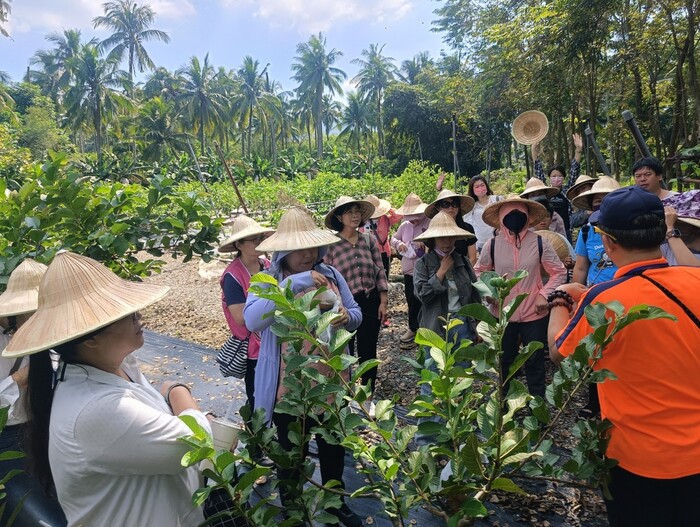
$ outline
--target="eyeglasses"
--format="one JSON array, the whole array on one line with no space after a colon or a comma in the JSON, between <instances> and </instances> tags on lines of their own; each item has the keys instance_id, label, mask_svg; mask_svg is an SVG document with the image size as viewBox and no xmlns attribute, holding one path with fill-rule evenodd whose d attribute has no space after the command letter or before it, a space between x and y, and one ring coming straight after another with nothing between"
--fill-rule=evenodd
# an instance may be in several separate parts
<instances>
[{"instance_id":1,"label":"eyeglasses","mask_svg":"<svg viewBox=\"0 0 700 527\"><path fill-rule=\"evenodd\" d=\"M459 202L451 201L442 201L438 203L438 207L441 209L457 208L461 207Z\"/></svg>"},{"instance_id":2,"label":"eyeglasses","mask_svg":"<svg viewBox=\"0 0 700 527\"><path fill-rule=\"evenodd\" d=\"M250 238L242 239L241 238L240 243L252 242L257 244L265 239L265 235L260 235Z\"/></svg>"},{"instance_id":3,"label":"eyeglasses","mask_svg":"<svg viewBox=\"0 0 700 527\"><path fill-rule=\"evenodd\" d=\"M615 242L617 242L616 238L608 233L599 228L598 226L594 225L593 228L594 228L594 232L599 234L603 236L606 236Z\"/></svg>"}]
</instances>

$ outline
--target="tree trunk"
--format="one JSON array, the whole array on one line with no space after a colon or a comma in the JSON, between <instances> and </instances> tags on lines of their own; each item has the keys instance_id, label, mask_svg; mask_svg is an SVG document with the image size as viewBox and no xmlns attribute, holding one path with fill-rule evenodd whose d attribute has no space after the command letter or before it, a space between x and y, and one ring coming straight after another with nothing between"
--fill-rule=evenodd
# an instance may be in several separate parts
<instances>
[{"instance_id":1,"label":"tree trunk","mask_svg":"<svg viewBox=\"0 0 700 527\"><path fill-rule=\"evenodd\" d=\"M248 139L247 137L248 145L248 156L250 157L251 153L252 135L253 112L253 110L252 105L249 109L249 113L248 132Z\"/></svg>"},{"instance_id":2,"label":"tree trunk","mask_svg":"<svg viewBox=\"0 0 700 527\"><path fill-rule=\"evenodd\" d=\"M315 123L316 127L315 134L316 132L317 154L319 161L323 156L323 134L322 111L323 86L321 83L317 88L317 95L316 106L315 110L316 116Z\"/></svg>"},{"instance_id":3,"label":"tree trunk","mask_svg":"<svg viewBox=\"0 0 700 527\"><path fill-rule=\"evenodd\" d=\"M204 156L205 154L205 147L204 126L204 118L203 114L201 115L200 116L200 127L199 131L200 141L200 147L201 155Z\"/></svg>"},{"instance_id":4,"label":"tree trunk","mask_svg":"<svg viewBox=\"0 0 700 527\"><path fill-rule=\"evenodd\" d=\"M378 142L378 155L383 158L385 154L384 149L384 141L382 121L381 106L381 90L382 89L378 90L377 103L377 120Z\"/></svg>"},{"instance_id":5,"label":"tree trunk","mask_svg":"<svg viewBox=\"0 0 700 527\"><path fill-rule=\"evenodd\" d=\"M698 79L698 72L695 57L696 21L694 6L695 0L686 0L686 5L688 25L687 39L688 47L687 55L689 76L690 93L692 97L694 109L694 125L691 134L691 144L697 144L700 133L700 82Z\"/></svg>"}]
</instances>

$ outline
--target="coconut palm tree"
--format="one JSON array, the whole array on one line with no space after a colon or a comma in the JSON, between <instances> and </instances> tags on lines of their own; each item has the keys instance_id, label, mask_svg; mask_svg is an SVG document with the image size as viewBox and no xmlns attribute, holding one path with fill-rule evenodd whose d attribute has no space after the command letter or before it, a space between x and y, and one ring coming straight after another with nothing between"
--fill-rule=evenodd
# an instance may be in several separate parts
<instances>
[{"instance_id":1,"label":"coconut palm tree","mask_svg":"<svg viewBox=\"0 0 700 527\"><path fill-rule=\"evenodd\" d=\"M90 45L84 45L76 56L67 61L66 66L71 72L73 83L67 90L65 96L66 117L73 130L78 131L84 124L91 124L95 134L95 147L98 157L98 166L102 164L103 130L106 118L114 115L118 109L128 107L130 100L117 89L128 85L128 78L126 72L118 69L119 61L114 57L101 60L97 47Z\"/></svg>"},{"instance_id":2,"label":"coconut palm tree","mask_svg":"<svg viewBox=\"0 0 700 527\"><path fill-rule=\"evenodd\" d=\"M0 34L6 37L9 37L9 34L2 24L7 22L10 14L11 10L10 4L11 0L0 0Z\"/></svg>"},{"instance_id":3,"label":"coconut palm tree","mask_svg":"<svg viewBox=\"0 0 700 527\"><path fill-rule=\"evenodd\" d=\"M226 97L215 80L217 76L214 68L209 62L207 53L202 64L196 56L191 57L189 65L179 69L176 73L180 79L180 90L176 97L176 101L180 108L181 113L186 116L192 125L198 132L200 144L201 154L205 154L205 133L208 128L212 128L220 123L225 113Z\"/></svg>"},{"instance_id":4,"label":"coconut palm tree","mask_svg":"<svg viewBox=\"0 0 700 527\"><path fill-rule=\"evenodd\" d=\"M401 70L399 74L401 80L411 85L415 85L417 75L422 72L425 68L434 64L433 60L430 57L429 52L424 51L415 55L412 59L403 61L401 65Z\"/></svg>"},{"instance_id":5,"label":"coconut palm tree","mask_svg":"<svg viewBox=\"0 0 700 527\"><path fill-rule=\"evenodd\" d=\"M105 27L115 32L99 44L100 51L110 49L109 56L117 58L120 62L127 54L129 79L132 84L136 66L139 72L155 69L155 65L144 47L144 43L155 40L167 43L171 40L166 32L149 28L155 19L155 13L149 5L140 6L130 0L118 0L103 4L105 15L94 18L93 23L94 28Z\"/></svg>"},{"instance_id":6,"label":"coconut palm tree","mask_svg":"<svg viewBox=\"0 0 700 527\"><path fill-rule=\"evenodd\" d=\"M341 103L333 99L330 95L326 94L323 98L322 121L325 128L326 140L329 140L330 131L339 121L342 111L342 107Z\"/></svg>"},{"instance_id":7,"label":"coconut palm tree","mask_svg":"<svg viewBox=\"0 0 700 527\"><path fill-rule=\"evenodd\" d=\"M164 101L170 101L174 100L177 94L179 86L179 81L176 75L163 67L157 67L148 78L143 88L143 97L147 100L155 97L159 97Z\"/></svg>"},{"instance_id":8,"label":"coconut palm tree","mask_svg":"<svg viewBox=\"0 0 700 527\"><path fill-rule=\"evenodd\" d=\"M347 104L344 109L340 122L342 128L339 137L343 138L347 137L350 144L354 144L357 153L359 154L361 150L361 141L366 138L371 134L372 119L372 110L369 99L356 92L349 92L347 98Z\"/></svg>"},{"instance_id":9,"label":"coconut palm tree","mask_svg":"<svg viewBox=\"0 0 700 527\"><path fill-rule=\"evenodd\" d=\"M0 71L0 112L12 109L14 105L14 101L10 95L6 90L5 85L10 82L9 74L3 71Z\"/></svg>"},{"instance_id":10,"label":"coconut palm tree","mask_svg":"<svg viewBox=\"0 0 700 527\"><path fill-rule=\"evenodd\" d=\"M362 58L354 59L352 63L360 66L360 71L352 80L356 85L362 95L368 96L375 104L377 114L376 121L378 136L378 148L380 157L384 155L384 147L382 117L381 113L383 92L394 79L397 72L393 57L382 56L384 45L380 47L376 44L370 44L369 49L363 49L361 53Z\"/></svg>"},{"instance_id":11,"label":"coconut palm tree","mask_svg":"<svg viewBox=\"0 0 700 527\"><path fill-rule=\"evenodd\" d=\"M187 134L179 131L177 120L172 104L159 97L154 97L144 103L139 110L138 119L139 129L143 131L143 139L146 144L143 154L144 159L148 161L160 161L166 153L171 152L185 151L187 147Z\"/></svg>"},{"instance_id":12,"label":"coconut palm tree","mask_svg":"<svg viewBox=\"0 0 700 527\"><path fill-rule=\"evenodd\" d=\"M296 89L299 97L310 101L314 118L317 150L317 154L320 159L323 154L323 130L322 115L324 90L327 89L329 94L342 94L341 82L347 78L346 73L332 65L342 56L342 52L333 49L326 52L326 38L320 33L313 36L307 41L297 45L297 55L291 69L295 72L292 78L300 84Z\"/></svg>"}]
</instances>

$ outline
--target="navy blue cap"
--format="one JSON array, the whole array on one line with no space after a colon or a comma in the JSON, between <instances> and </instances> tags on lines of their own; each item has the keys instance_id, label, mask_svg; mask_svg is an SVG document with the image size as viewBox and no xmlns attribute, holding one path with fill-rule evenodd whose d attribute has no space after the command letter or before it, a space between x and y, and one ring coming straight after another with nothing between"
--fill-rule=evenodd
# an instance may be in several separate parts
<instances>
[{"instance_id":1,"label":"navy blue cap","mask_svg":"<svg viewBox=\"0 0 700 527\"><path fill-rule=\"evenodd\" d=\"M658 216L660 220L664 219L664 207L658 196L635 185L618 189L606 195L601 204L600 209L591 215L589 221L592 224L615 230L630 230L640 228L632 224L633 220L642 215L653 214Z\"/></svg>"}]
</instances>

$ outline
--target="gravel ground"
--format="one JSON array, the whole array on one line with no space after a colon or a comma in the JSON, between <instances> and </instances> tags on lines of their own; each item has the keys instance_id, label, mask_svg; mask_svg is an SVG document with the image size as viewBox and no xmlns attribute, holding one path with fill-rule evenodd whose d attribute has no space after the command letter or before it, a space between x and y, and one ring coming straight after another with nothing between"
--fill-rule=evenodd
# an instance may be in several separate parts
<instances>
[{"instance_id":1,"label":"gravel ground","mask_svg":"<svg viewBox=\"0 0 700 527\"><path fill-rule=\"evenodd\" d=\"M145 326L154 331L213 348L221 347L230 333L223 317L218 279L229 261L217 260L207 263L195 258L186 263L166 256L161 274L146 278L146 282L171 286L171 292L161 301L143 311ZM489 501L511 511L519 521L514 525L559 526L572 526L607 525L604 506L598 494L594 492L568 488L550 489L538 492L531 489L531 494L525 497L495 494ZM415 350L401 350L398 345L400 336L406 329L407 312L402 283L392 283L389 294L390 326L381 330L377 357L382 361L378 371L377 391L380 398L389 398L395 394L399 394L401 406L407 406L419 392L417 384L418 378L407 363L400 358L405 355L415 356ZM565 449L572 444L573 438L570 431L576 417L571 415L561 421L555 433L554 442ZM392 273L400 273L399 261L393 261ZM554 370L553 365L547 361L548 381ZM495 518L489 524L504 527L509 523L500 523ZM580 396L577 407L584 405Z\"/></svg>"}]
</instances>

